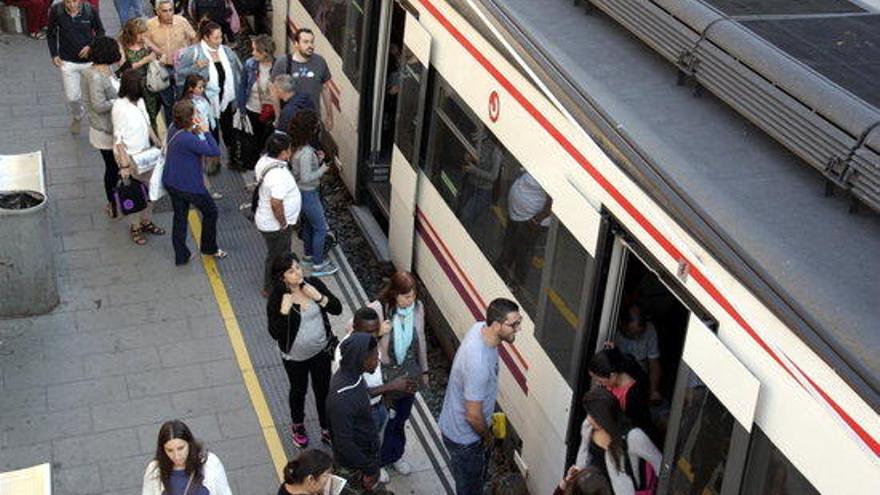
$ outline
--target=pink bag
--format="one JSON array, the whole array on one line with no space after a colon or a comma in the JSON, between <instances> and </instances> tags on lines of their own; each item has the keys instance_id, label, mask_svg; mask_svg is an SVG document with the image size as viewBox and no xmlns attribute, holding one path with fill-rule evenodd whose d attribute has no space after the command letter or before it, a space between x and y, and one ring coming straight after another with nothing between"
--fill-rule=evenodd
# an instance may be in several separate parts
<instances>
[{"instance_id":1,"label":"pink bag","mask_svg":"<svg viewBox=\"0 0 880 495\"><path fill-rule=\"evenodd\" d=\"M644 488L635 491L635 495L655 495L658 485L659 480L653 467L649 462L640 462L642 469L642 478Z\"/></svg>"}]
</instances>

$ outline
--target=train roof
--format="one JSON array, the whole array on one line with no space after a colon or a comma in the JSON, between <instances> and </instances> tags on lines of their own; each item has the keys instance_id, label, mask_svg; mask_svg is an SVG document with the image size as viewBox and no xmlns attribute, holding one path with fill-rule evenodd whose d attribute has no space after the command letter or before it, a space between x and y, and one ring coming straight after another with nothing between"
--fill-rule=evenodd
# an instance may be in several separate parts
<instances>
[{"instance_id":1,"label":"train roof","mask_svg":"<svg viewBox=\"0 0 880 495\"><path fill-rule=\"evenodd\" d=\"M676 85L676 69L613 20L598 12L588 16L569 0L480 0L481 9L559 100L622 168L662 205L799 336L845 378L876 411L880 407L880 220L875 212L850 213L847 198L825 196L823 176L708 92L697 99L690 89Z\"/></svg>"}]
</instances>

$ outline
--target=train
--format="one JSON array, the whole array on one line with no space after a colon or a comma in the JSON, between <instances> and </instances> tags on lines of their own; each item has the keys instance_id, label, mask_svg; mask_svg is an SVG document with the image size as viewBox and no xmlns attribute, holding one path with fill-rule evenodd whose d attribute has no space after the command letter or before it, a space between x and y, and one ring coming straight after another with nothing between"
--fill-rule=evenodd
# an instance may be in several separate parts
<instances>
[{"instance_id":1,"label":"train","mask_svg":"<svg viewBox=\"0 0 880 495\"><path fill-rule=\"evenodd\" d=\"M712 95L696 98L676 84L675 70L613 19L561 0L273 0L273 33L277 45L289 49L295 29L311 28L333 75L330 87L334 126L328 131L344 183L359 203L369 206L385 234L394 266L415 272L426 288L440 321L434 323L460 338L495 296L515 299L523 309L523 327L515 342L500 347L499 403L517 437L516 462L532 493L551 493L578 448L582 395L591 385L587 365L592 355L623 332L620 322L635 310L656 336L654 361L661 371L652 416L658 420L657 445L663 453L659 493L880 493L880 334L878 327L880 228L873 212L850 213L844 199L823 197L820 179L786 148Z\"/></svg>"}]
</instances>

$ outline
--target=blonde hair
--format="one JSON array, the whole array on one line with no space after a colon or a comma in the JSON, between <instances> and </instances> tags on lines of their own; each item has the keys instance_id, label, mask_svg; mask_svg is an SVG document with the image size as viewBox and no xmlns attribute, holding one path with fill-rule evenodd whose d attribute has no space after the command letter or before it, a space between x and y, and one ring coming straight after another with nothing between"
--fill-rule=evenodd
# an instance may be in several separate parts
<instances>
[{"instance_id":1,"label":"blonde hair","mask_svg":"<svg viewBox=\"0 0 880 495\"><path fill-rule=\"evenodd\" d=\"M146 20L143 18L132 18L126 22L119 36L119 40L123 47L128 47L138 42L138 35L139 35L148 31Z\"/></svg>"}]
</instances>

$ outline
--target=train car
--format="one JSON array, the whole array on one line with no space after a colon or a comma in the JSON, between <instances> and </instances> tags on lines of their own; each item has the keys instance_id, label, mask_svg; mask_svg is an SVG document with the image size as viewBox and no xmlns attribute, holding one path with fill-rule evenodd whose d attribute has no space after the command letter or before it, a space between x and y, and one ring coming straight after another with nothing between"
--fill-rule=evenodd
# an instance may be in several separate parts
<instances>
[{"instance_id":1,"label":"train car","mask_svg":"<svg viewBox=\"0 0 880 495\"><path fill-rule=\"evenodd\" d=\"M843 199L822 197L822 181L796 156L710 94L697 99L675 83L675 70L610 17L585 14L568 1L491 0L280 0L273 6L288 28L311 27L333 74L333 136L344 181L358 200L371 205L387 229L392 262L419 275L447 326L460 337L496 296L514 298L523 308L524 324L514 344L502 344L499 400L521 442L515 458L533 493L550 493L579 446L580 397L591 385L586 363L608 340L641 354L655 393L651 411L655 441L663 452L659 493L875 493L880 491L880 359L880 312L880 226L875 212L850 213Z\"/></svg>"}]
</instances>

